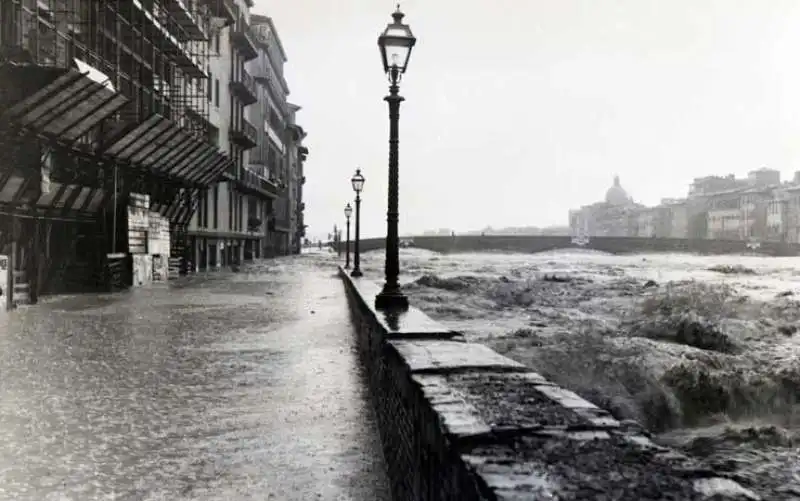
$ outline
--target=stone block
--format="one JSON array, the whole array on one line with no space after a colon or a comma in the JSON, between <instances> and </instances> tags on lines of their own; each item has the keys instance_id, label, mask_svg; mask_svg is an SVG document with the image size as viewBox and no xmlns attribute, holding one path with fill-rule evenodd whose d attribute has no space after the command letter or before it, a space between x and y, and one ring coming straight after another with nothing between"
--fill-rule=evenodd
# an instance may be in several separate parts
<instances>
[{"instance_id":1,"label":"stone block","mask_svg":"<svg viewBox=\"0 0 800 501\"><path fill-rule=\"evenodd\" d=\"M506 371L531 371L527 367L500 354L481 344L450 341L390 341L390 345L397 351L407 364L411 372L438 372L461 371L475 369Z\"/></svg>"}]
</instances>

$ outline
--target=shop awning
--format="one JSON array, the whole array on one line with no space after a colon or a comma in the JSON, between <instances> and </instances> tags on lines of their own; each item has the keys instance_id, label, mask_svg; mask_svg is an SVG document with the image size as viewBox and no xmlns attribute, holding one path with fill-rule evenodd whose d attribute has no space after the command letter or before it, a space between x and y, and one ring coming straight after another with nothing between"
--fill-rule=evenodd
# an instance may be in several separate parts
<instances>
[{"instance_id":1,"label":"shop awning","mask_svg":"<svg viewBox=\"0 0 800 501\"><path fill-rule=\"evenodd\" d=\"M91 77L90 73L71 69L56 68L33 65L17 65L9 63L0 66L0 84L4 95L9 97L9 101L14 103L10 108L0 113L0 122L24 128L42 136L68 144L72 143L121 109L129 101L122 95L117 93L103 82Z\"/></svg>"},{"instance_id":2,"label":"shop awning","mask_svg":"<svg viewBox=\"0 0 800 501\"><path fill-rule=\"evenodd\" d=\"M223 169L219 170L216 176L210 176L211 168L219 163L229 159L214 146L194 136L176 124L160 115L155 114L113 140L105 149L104 154L120 161L145 168L155 174L180 181L185 184L204 186L214 182Z\"/></svg>"},{"instance_id":3,"label":"shop awning","mask_svg":"<svg viewBox=\"0 0 800 501\"><path fill-rule=\"evenodd\" d=\"M76 219L90 219L101 210L106 197L111 194L102 189L70 184L64 184L56 182L51 182L47 191L41 194L38 198L25 212L38 217L56 217ZM4 206L16 207L14 200L25 184L23 178L12 174L0 190L0 211Z\"/></svg>"}]
</instances>

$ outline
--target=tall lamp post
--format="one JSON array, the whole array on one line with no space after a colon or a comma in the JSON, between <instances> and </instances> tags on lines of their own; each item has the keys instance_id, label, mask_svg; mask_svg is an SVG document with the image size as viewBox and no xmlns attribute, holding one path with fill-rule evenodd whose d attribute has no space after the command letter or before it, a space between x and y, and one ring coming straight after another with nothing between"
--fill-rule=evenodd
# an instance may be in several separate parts
<instances>
[{"instance_id":1,"label":"tall lamp post","mask_svg":"<svg viewBox=\"0 0 800 501\"><path fill-rule=\"evenodd\" d=\"M389 94L385 99L389 106L389 171L387 224L385 270L385 283L381 292L376 296L375 305L377 309L388 310L404 310L408 308L408 300L399 287L399 240L398 236L399 200L398 124L400 103L405 99L399 95L399 83L407 68L412 49L416 41L408 25L402 23L404 15L398 6L397 10L392 14L393 22L389 24L378 39L384 71L390 81Z\"/></svg>"},{"instance_id":2,"label":"tall lamp post","mask_svg":"<svg viewBox=\"0 0 800 501\"><path fill-rule=\"evenodd\" d=\"M351 273L351 277L360 277L363 275L360 269L360 206L361 200L360 196L365 180L365 179L358 168L355 174L351 179L352 188L356 194L355 201L355 229L354 252L354 256L353 269Z\"/></svg>"},{"instance_id":3,"label":"tall lamp post","mask_svg":"<svg viewBox=\"0 0 800 501\"><path fill-rule=\"evenodd\" d=\"M344 212L346 219L346 239L345 254L346 260L345 265L345 269L349 269L350 265L350 254L349 250L350 246L350 219L352 215L353 210L349 202L345 207Z\"/></svg>"}]
</instances>

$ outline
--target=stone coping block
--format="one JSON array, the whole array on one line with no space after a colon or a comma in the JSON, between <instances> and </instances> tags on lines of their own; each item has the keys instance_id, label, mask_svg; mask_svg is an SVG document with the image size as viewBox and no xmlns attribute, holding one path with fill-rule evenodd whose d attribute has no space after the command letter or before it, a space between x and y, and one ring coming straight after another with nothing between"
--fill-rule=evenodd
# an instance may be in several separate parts
<instances>
[{"instance_id":1,"label":"stone coping block","mask_svg":"<svg viewBox=\"0 0 800 501\"><path fill-rule=\"evenodd\" d=\"M347 271L339 266L339 274L345 282L346 286L356 292L355 300L359 302L364 312L374 318L380 327L386 334L386 339L423 338L446 339L458 338L460 334L444 327L430 318L419 309L410 306L406 312L394 313L388 313L376 309L374 305L375 296L382 291L382 287L371 281L360 278L351 277Z\"/></svg>"},{"instance_id":2,"label":"stone coping block","mask_svg":"<svg viewBox=\"0 0 800 501\"><path fill-rule=\"evenodd\" d=\"M455 440L484 439L478 435L505 436L552 429L571 431L593 430L618 431L623 429L622 425L607 412L584 400L573 393L553 385L537 373L495 372L480 371L468 373L436 374L416 374L412 376L429 404L439 417L443 432Z\"/></svg>"},{"instance_id":3,"label":"stone coping block","mask_svg":"<svg viewBox=\"0 0 800 501\"><path fill-rule=\"evenodd\" d=\"M411 372L424 372L460 371L478 369L505 371L530 371L527 367L500 354L481 344L452 341L402 340L394 340L389 343L399 353Z\"/></svg>"},{"instance_id":4,"label":"stone coping block","mask_svg":"<svg viewBox=\"0 0 800 501\"><path fill-rule=\"evenodd\" d=\"M544 500L555 501L600 500L637 501L662 500L696 501L759 500L757 495L719 472L701 468L694 459L653 443L639 424L617 421L608 412L542 377L531 369L480 344L469 343L412 307L405 322L388 318L374 308L374 296L381 288L363 279L353 279L340 270L360 335L358 343L370 343L364 362L375 407L395 501L440 500Z\"/></svg>"}]
</instances>

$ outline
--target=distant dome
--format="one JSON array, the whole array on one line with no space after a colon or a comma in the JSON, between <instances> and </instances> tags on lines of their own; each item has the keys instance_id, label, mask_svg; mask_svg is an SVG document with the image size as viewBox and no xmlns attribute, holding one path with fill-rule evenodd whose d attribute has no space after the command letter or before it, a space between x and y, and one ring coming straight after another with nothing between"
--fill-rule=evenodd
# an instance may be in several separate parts
<instances>
[{"instance_id":1,"label":"distant dome","mask_svg":"<svg viewBox=\"0 0 800 501\"><path fill-rule=\"evenodd\" d=\"M626 205L631 203L631 199L625 190L621 187L620 183L619 176L615 176L613 186L609 188L606 194L605 200L607 204L618 206Z\"/></svg>"}]
</instances>

